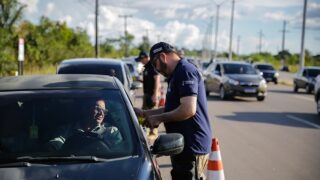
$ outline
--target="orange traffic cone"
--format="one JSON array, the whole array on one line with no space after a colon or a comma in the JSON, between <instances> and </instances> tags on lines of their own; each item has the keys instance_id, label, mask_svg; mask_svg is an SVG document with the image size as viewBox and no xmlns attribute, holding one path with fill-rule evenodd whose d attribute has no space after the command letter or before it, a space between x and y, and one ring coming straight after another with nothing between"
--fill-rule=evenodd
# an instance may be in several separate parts
<instances>
[{"instance_id":1,"label":"orange traffic cone","mask_svg":"<svg viewBox=\"0 0 320 180\"><path fill-rule=\"evenodd\" d=\"M209 158L207 170L207 179L210 180L225 180L224 172L221 157L219 145L218 140L215 138L213 138L212 141L211 152L209 156Z\"/></svg>"},{"instance_id":2,"label":"orange traffic cone","mask_svg":"<svg viewBox=\"0 0 320 180\"><path fill-rule=\"evenodd\" d=\"M164 89L162 86L160 92L161 94L159 102L158 107L164 107L165 105L165 100Z\"/></svg>"}]
</instances>

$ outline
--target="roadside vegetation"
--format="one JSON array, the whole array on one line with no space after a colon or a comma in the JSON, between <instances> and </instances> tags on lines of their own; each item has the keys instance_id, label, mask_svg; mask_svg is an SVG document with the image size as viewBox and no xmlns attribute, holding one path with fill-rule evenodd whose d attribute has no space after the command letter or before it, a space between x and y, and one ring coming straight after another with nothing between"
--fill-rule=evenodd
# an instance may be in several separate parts
<instances>
[{"instance_id":1,"label":"roadside vegetation","mask_svg":"<svg viewBox=\"0 0 320 180\"><path fill-rule=\"evenodd\" d=\"M50 74L55 73L56 67L63 59L86 57L94 57L94 46L91 42L87 32L83 29L79 28L73 29L68 27L66 23L52 20L46 17L41 17L38 23L35 24L23 19L23 11L27 7L16 0L0 0L0 76L14 75L18 69L18 63L17 59L18 49L18 39L23 38L25 42L24 74ZM137 56L140 50L144 50L148 51L150 44L147 37L143 37L139 46L132 43L135 37L131 34L127 34L127 38L121 37L117 39L103 39L100 44L99 49L99 57L120 58L125 57L125 49L128 49L128 56ZM266 52L262 53L256 53L248 55L242 55L238 56L234 54L234 59L241 60L247 60L253 62L265 62L272 63L276 68L280 68L282 59L283 64L288 65L290 70L294 72L297 71L299 62L299 54L292 54L288 51L284 51L274 55ZM308 65L320 66L320 55L313 55L306 51L306 59L305 64ZM184 49L187 56L198 57L201 59L201 50L194 50ZM217 57L227 57L228 53L220 53Z\"/></svg>"}]
</instances>

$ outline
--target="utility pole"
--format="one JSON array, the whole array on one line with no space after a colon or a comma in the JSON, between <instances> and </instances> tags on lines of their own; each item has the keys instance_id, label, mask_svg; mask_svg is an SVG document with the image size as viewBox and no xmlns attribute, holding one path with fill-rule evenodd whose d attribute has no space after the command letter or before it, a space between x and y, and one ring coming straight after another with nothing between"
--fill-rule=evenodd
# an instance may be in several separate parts
<instances>
[{"instance_id":1,"label":"utility pole","mask_svg":"<svg viewBox=\"0 0 320 180\"><path fill-rule=\"evenodd\" d=\"M219 13L221 5L227 1L223 1L219 4L218 4L215 2L217 10L216 15L216 25L215 34L215 38L214 53L214 57L210 59L214 59L215 60L217 56L217 47L218 39L217 35L218 37L219 23Z\"/></svg>"},{"instance_id":2,"label":"utility pole","mask_svg":"<svg viewBox=\"0 0 320 180\"><path fill-rule=\"evenodd\" d=\"M218 37L218 33L219 19L219 14L220 4L217 5L216 19L216 23L215 36L214 53L214 57L210 59L216 60L217 54L217 40L218 42L217 38L218 39L217 35Z\"/></svg>"},{"instance_id":3,"label":"utility pole","mask_svg":"<svg viewBox=\"0 0 320 180\"><path fill-rule=\"evenodd\" d=\"M288 32L286 29L287 22L285 19L283 22L283 29L281 30L282 34L282 51L286 50L285 49L285 36L286 32Z\"/></svg>"},{"instance_id":4,"label":"utility pole","mask_svg":"<svg viewBox=\"0 0 320 180\"><path fill-rule=\"evenodd\" d=\"M129 18L133 16L131 15L119 15L120 18L124 18L124 31L125 45L125 57L128 57L129 53L128 52L128 39L127 34L128 36L127 27L127 18Z\"/></svg>"},{"instance_id":5,"label":"utility pole","mask_svg":"<svg viewBox=\"0 0 320 180\"><path fill-rule=\"evenodd\" d=\"M233 31L233 26L234 16L234 12L235 0L232 0L232 7L231 16L230 31L229 46L229 61L232 61L232 47Z\"/></svg>"},{"instance_id":6,"label":"utility pole","mask_svg":"<svg viewBox=\"0 0 320 180\"><path fill-rule=\"evenodd\" d=\"M99 7L99 0L96 0L95 3L95 57L98 58L99 58L99 40L98 36L99 38L98 33L98 23Z\"/></svg>"},{"instance_id":7,"label":"utility pole","mask_svg":"<svg viewBox=\"0 0 320 180\"><path fill-rule=\"evenodd\" d=\"M240 37L241 39L240 35L238 35L237 40L237 54L239 57L240 53L239 55L240 45Z\"/></svg>"},{"instance_id":8,"label":"utility pole","mask_svg":"<svg viewBox=\"0 0 320 180\"><path fill-rule=\"evenodd\" d=\"M262 38L264 35L261 29L259 32L259 43L258 47L259 51L259 54L261 54L262 44Z\"/></svg>"},{"instance_id":9,"label":"utility pole","mask_svg":"<svg viewBox=\"0 0 320 180\"><path fill-rule=\"evenodd\" d=\"M306 18L306 14L307 8L306 10L307 4L307 0L304 0L303 16L302 30L301 45L300 60L300 68L301 70L304 66L305 56L305 49L304 45L305 35L305 28Z\"/></svg>"}]
</instances>

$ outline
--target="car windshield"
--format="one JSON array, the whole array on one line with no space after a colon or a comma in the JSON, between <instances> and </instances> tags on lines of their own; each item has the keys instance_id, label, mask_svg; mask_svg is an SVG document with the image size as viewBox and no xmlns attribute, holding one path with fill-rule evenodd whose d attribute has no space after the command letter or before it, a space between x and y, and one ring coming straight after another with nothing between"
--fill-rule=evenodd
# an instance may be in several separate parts
<instances>
[{"instance_id":1,"label":"car windshield","mask_svg":"<svg viewBox=\"0 0 320 180\"><path fill-rule=\"evenodd\" d=\"M270 65L257 65L257 67L256 65L257 69L262 70L274 70L274 68Z\"/></svg>"},{"instance_id":2,"label":"car windshield","mask_svg":"<svg viewBox=\"0 0 320 180\"><path fill-rule=\"evenodd\" d=\"M126 106L119 90L105 90L101 91L91 90L45 90L41 91L0 92L0 163L8 159L15 159L21 157L53 157L86 156L93 156L110 159L131 156L136 153L136 147L137 143L133 140L136 136L133 132L132 122ZM96 105L96 101L102 102L106 107ZM100 125L96 125L99 117L102 122ZM103 111L104 116L100 115Z\"/></svg>"},{"instance_id":3,"label":"car windshield","mask_svg":"<svg viewBox=\"0 0 320 180\"><path fill-rule=\"evenodd\" d=\"M309 77L317 77L320 73L320 69L308 69L308 71L307 72Z\"/></svg>"},{"instance_id":4,"label":"car windshield","mask_svg":"<svg viewBox=\"0 0 320 180\"><path fill-rule=\"evenodd\" d=\"M223 64L224 72L226 74L257 74L256 70L250 65L244 64Z\"/></svg>"}]
</instances>

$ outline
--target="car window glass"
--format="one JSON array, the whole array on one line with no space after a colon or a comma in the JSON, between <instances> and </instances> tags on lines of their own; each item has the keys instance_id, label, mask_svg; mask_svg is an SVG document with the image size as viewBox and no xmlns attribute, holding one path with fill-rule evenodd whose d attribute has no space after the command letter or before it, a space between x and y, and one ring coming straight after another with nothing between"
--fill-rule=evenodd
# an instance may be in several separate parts
<instances>
[{"instance_id":1,"label":"car window glass","mask_svg":"<svg viewBox=\"0 0 320 180\"><path fill-rule=\"evenodd\" d=\"M256 65L256 68L260 70L274 70L274 68L270 65Z\"/></svg>"},{"instance_id":2,"label":"car window glass","mask_svg":"<svg viewBox=\"0 0 320 180\"><path fill-rule=\"evenodd\" d=\"M310 77L314 77L314 78L318 76L320 73L320 69L309 69L307 73L308 76Z\"/></svg>"},{"instance_id":3,"label":"car window glass","mask_svg":"<svg viewBox=\"0 0 320 180\"><path fill-rule=\"evenodd\" d=\"M132 78L129 68L126 66L124 66L126 74L126 77L129 84L129 87L131 87L133 81Z\"/></svg>"},{"instance_id":4,"label":"car window glass","mask_svg":"<svg viewBox=\"0 0 320 180\"><path fill-rule=\"evenodd\" d=\"M57 90L53 91L42 91L41 93L27 92L17 92L4 94L0 94L0 160L22 156L30 156L35 157L80 155L85 156L95 156L105 158L114 158L128 156L135 154L136 148L135 133L133 133L132 121L130 117L126 106L118 90L90 91L78 90L68 91ZM107 111L104 116L103 127L101 126L93 132L86 129L88 123L92 122L96 106L92 106L97 99L101 99L105 102ZM100 134L99 135L100 130L106 133Z\"/></svg>"},{"instance_id":5,"label":"car window glass","mask_svg":"<svg viewBox=\"0 0 320 180\"><path fill-rule=\"evenodd\" d=\"M257 72L251 65L245 64L223 64L224 73L227 74L257 74Z\"/></svg>"},{"instance_id":6,"label":"car window glass","mask_svg":"<svg viewBox=\"0 0 320 180\"><path fill-rule=\"evenodd\" d=\"M307 76L307 72L308 71L304 70L303 69L302 76L306 77Z\"/></svg>"}]
</instances>

